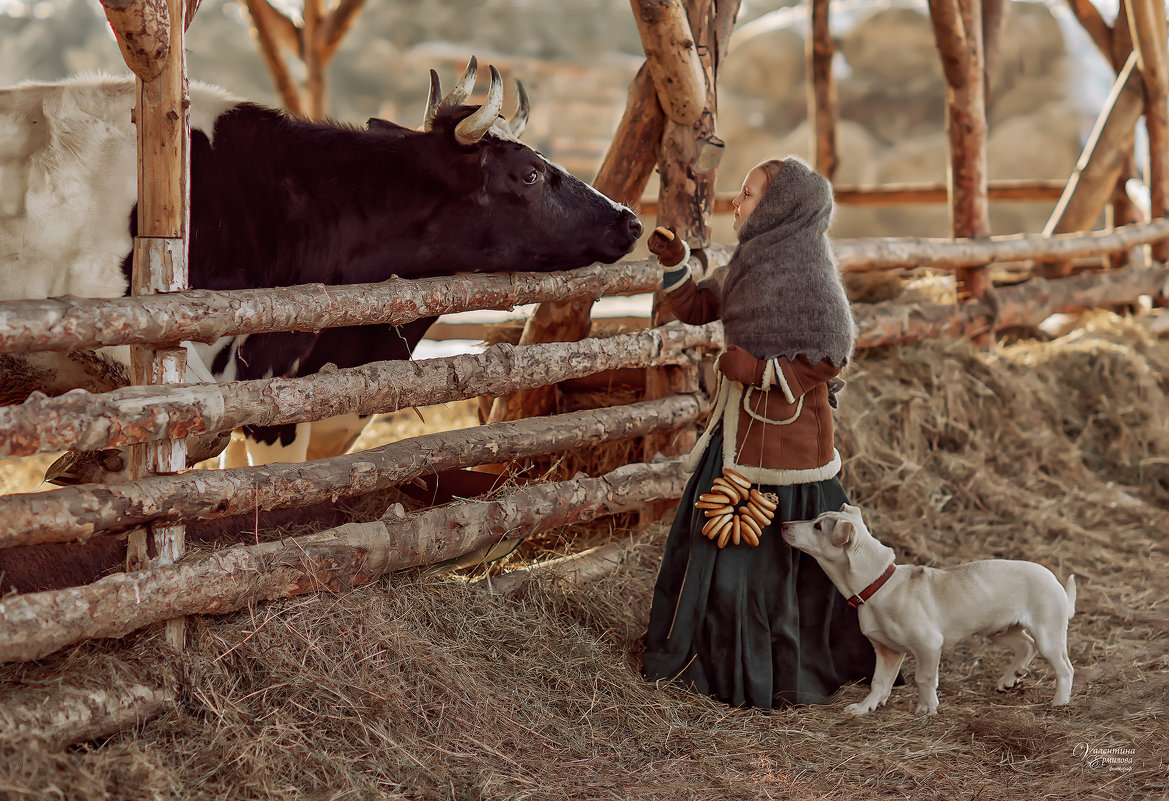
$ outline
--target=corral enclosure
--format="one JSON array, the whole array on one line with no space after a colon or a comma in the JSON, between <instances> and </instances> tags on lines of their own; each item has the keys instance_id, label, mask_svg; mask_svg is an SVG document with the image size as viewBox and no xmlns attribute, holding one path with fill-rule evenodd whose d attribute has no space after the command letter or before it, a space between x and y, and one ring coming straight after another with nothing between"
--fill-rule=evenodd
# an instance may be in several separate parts
<instances>
[{"instance_id":1,"label":"corral enclosure","mask_svg":"<svg viewBox=\"0 0 1169 801\"><path fill-rule=\"evenodd\" d=\"M1020 689L1000 697L990 689L1005 652L969 642L945 659L941 716L915 719L907 687L870 719L854 721L840 713L864 688L847 688L836 705L778 712L736 711L638 679L638 653L665 525L623 514L545 530L502 565L506 570L600 546L617 567L598 578L537 572L482 582L483 568L453 575L414 568L354 589L343 582L299 599L251 604L235 614L191 618L187 651L168 651L158 625L117 640L96 640L2 668L0 791L18 797L343 798L1161 798L1169 791L1163 710L1169 697L1164 533L1169 522L1169 355L1162 312L1150 306L1165 283L1164 270L1144 248L1123 243L1137 269L1112 277L1119 290L1087 297L1081 306L1110 306L1122 313L1074 310L1075 303L1042 300L1027 311L1027 263L991 255L996 293L955 316L952 270L928 270L929 247L879 273L897 279L861 283L870 244L841 241L842 262L853 284L863 342L841 402L839 440L846 488L902 561L940 565L987 557L1031 558L1082 582L1070 649L1078 673L1071 708L1050 710L1051 677L1041 662ZM483 404L466 400L422 409L423 422L405 408L379 420L355 448L386 446L411 436L477 428ZM602 475L643 458L639 440L627 440L528 464L528 472L561 479ZM551 410L569 413L639 401L639 391L608 384L605 391L560 384ZM98 715L53 721L42 715L71 693L98 712L103 700L134 698L116 729L85 730ZM349 519L375 522L389 504L412 502L388 488L346 501ZM48 457L36 456L5 472L5 492L29 492ZM1078 257L1076 291L1109 284L1094 254ZM772 140L756 152L727 135L727 163L772 155ZM322 527L302 523L252 532L255 540L280 539ZM689 332L678 350L695 357L719 339ZM638 340L637 325L623 351L660 352L662 334ZM635 263L624 268L632 284L649 289L655 272ZM949 336L989 331L1002 339L977 346ZM511 63L519 77L541 54L524 52ZM1070 284L1031 282L1045 297ZM841 169L852 153L841 126ZM874 293L897 302L896 309L869 303ZM48 740L25 736L31 720ZM603 362L605 345L585 340ZM199 548L180 564L198 565ZM592 336L613 337L597 322ZM313 546L300 539L283 552Z\"/></svg>"}]
</instances>

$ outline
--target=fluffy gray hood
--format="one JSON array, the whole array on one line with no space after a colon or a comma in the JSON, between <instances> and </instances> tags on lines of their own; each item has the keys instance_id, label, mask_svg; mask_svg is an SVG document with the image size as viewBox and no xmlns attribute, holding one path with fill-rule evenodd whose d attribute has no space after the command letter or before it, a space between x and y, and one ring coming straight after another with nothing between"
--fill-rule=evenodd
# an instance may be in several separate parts
<instances>
[{"instance_id":1,"label":"fluffy gray hood","mask_svg":"<svg viewBox=\"0 0 1169 801\"><path fill-rule=\"evenodd\" d=\"M739 245L721 277L721 312L728 344L737 344L759 359L805 356L813 365L826 359L841 367L851 358L855 339L855 325L827 234L833 210L833 197L830 183L799 159L789 158L768 186L758 206L747 218L739 231Z\"/></svg>"}]
</instances>

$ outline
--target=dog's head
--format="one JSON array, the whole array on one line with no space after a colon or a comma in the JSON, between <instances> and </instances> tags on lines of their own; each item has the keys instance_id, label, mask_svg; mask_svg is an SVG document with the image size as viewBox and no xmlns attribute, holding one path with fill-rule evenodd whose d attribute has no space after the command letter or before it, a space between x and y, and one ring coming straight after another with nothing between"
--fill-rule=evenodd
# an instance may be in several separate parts
<instances>
[{"instance_id":1,"label":"dog's head","mask_svg":"<svg viewBox=\"0 0 1169 801\"><path fill-rule=\"evenodd\" d=\"M845 503L838 511L824 512L812 520L784 522L781 526L781 536L788 544L813 556L823 565L835 564L847 565L857 553L870 544L881 545L875 541L864 523L860 509Z\"/></svg>"}]
</instances>

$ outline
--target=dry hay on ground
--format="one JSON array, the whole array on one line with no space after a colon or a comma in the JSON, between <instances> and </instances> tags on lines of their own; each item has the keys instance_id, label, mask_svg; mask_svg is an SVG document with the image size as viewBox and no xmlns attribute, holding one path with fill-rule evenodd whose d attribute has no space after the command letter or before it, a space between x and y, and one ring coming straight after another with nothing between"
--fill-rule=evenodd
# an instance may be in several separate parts
<instances>
[{"instance_id":1,"label":"dry hay on ground","mask_svg":"<svg viewBox=\"0 0 1169 801\"><path fill-rule=\"evenodd\" d=\"M665 528L633 546L633 559L615 576L581 590L535 580L499 597L454 578L398 576L343 596L310 596L192 623L191 649L178 660L158 652L159 634L80 646L41 663L0 667L0 699L80 675L106 685L181 666L181 705L134 731L64 752L24 745L0 750L0 797L50 798L757 799L1161 799L1169 792L1169 725L1165 550L1169 505L1164 456L1169 455L1169 345L1150 340L1134 325L1103 315L1072 335L1050 345L1015 345L987 355L961 343L900 348L859 358L842 399L839 445L846 458L844 482L878 534L907 561L944 565L991 556L1033 559L1080 578L1078 612L1071 624L1070 651L1078 673L1070 707L1050 708L1053 680L1041 659L1019 689L1000 695L992 690L1008 655L980 640L944 656L938 717L916 717L911 686L895 689L890 705L858 721L841 712L866 689L847 687L834 705L775 711L735 710L669 687L655 688L638 679L640 639ZM1118 765L1094 764L1083 749L1121 749Z\"/></svg>"}]
</instances>

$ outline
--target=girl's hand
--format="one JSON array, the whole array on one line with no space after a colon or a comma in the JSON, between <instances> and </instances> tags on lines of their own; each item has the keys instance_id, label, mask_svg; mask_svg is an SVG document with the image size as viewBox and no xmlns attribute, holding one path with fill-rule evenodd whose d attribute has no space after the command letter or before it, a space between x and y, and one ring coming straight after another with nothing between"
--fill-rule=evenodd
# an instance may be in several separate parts
<instances>
[{"instance_id":1,"label":"girl's hand","mask_svg":"<svg viewBox=\"0 0 1169 801\"><path fill-rule=\"evenodd\" d=\"M732 345L718 358L717 367L727 378L746 385L762 386L763 374L767 363L757 359L746 350L736 345Z\"/></svg>"},{"instance_id":2,"label":"girl's hand","mask_svg":"<svg viewBox=\"0 0 1169 801\"><path fill-rule=\"evenodd\" d=\"M682 240L676 236L675 230L671 227L658 226L652 233L647 241L647 247L658 259L663 267L672 267L678 264L685 258L686 248Z\"/></svg>"}]
</instances>

